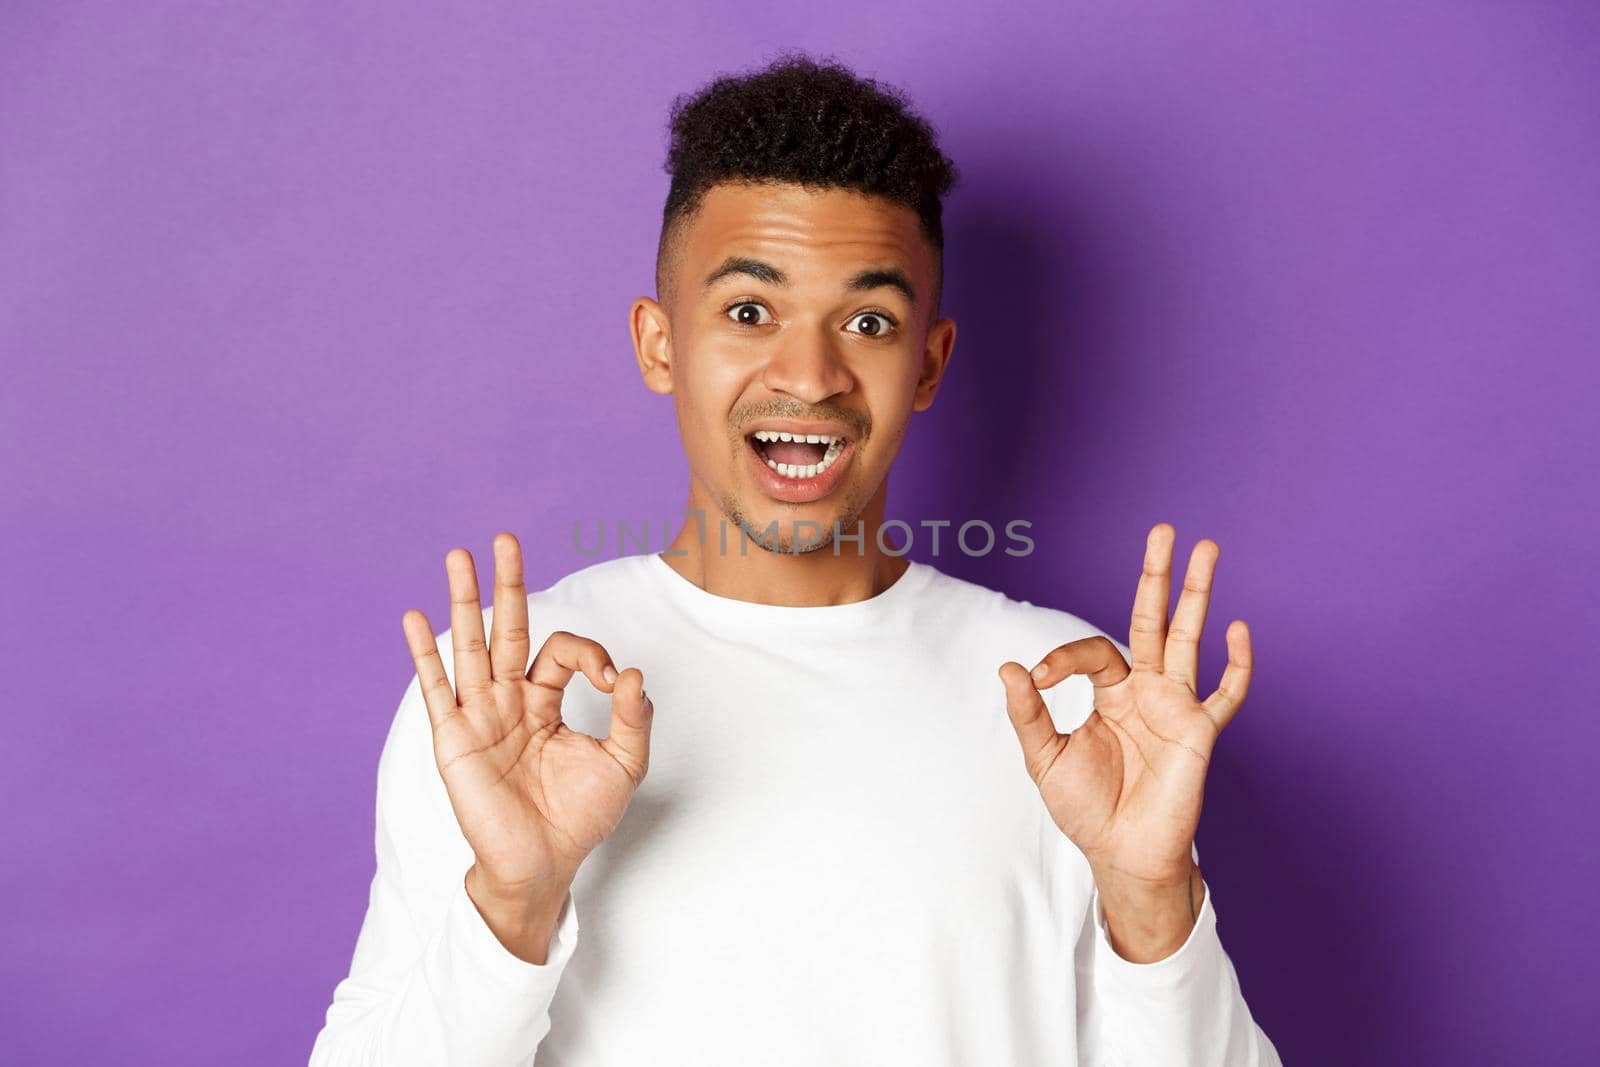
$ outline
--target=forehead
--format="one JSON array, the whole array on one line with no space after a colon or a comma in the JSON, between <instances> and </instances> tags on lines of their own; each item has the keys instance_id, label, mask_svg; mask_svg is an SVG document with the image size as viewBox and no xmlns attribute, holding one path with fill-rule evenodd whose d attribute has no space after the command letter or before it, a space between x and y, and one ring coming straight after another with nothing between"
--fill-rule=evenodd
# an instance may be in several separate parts
<instances>
[{"instance_id":1,"label":"forehead","mask_svg":"<svg viewBox=\"0 0 1600 1067\"><path fill-rule=\"evenodd\" d=\"M917 277L931 277L934 254L922 233L918 216L908 207L854 190L831 188L819 189L784 183L720 183L707 191L683 234L683 256L690 283L695 285L709 267L734 254L770 261L797 279L813 272L831 275L869 265L897 265Z\"/></svg>"}]
</instances>

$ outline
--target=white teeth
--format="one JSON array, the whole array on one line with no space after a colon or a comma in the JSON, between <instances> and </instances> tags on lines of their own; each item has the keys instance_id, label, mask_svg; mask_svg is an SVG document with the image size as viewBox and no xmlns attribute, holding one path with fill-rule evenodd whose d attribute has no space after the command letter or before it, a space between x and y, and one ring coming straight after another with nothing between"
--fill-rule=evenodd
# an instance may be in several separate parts
<instances>
[{"instance_id":1,"label":"white teeth","mask_svg":"<svg viewBox=\"0 0 1600 1067\"><path fill-rule=\"evenodd\" d=\"M826 435L811 435L819 438L815 443L827 442L827 449L821 461L815 464L801 465L778 463L770 459L766 460L767 465L782 476L788 478L810 478L821 474L831 467L843 450L843 439L830 437ZM765 439L766 430L755 434L758 440ZM771 438L777 438L777 434L772 434Z\"/></svg>"},{"instance_id":2,"label":"white teeth","mask_svg":"<svg viewBox=\"0 0 1600 1067\"><path fill-rule=\"evenodd\" d=\"M753 435L755 439L764 443L770 443L778 441L832 445L842 440L831 435L821 434L794 434L786 432L761 430Z\"/></svg>"}]
</instances>

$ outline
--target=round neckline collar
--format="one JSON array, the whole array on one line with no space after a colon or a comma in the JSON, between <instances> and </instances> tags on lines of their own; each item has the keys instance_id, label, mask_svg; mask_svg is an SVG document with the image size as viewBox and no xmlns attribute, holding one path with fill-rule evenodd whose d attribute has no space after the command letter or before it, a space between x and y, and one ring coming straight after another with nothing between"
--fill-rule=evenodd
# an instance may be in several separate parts
<instances>
[{"instance_id":1,"label":"round neckline collar","mask_svg":"<svg viewBox=\"0 0 1600 1067\"><path fill-rule=\"evenodd\" d=\"M933 574L932 567L909 559L907 569L887 588L868 598L840 604L799 606L779 605L736 599L707 591L677 572L658 552L642 553L644 564L670 598L698 616L745 623L765 623L784 626L813 625L833 628L859 625L884 618L926 584Z\"/></svg>"}]
</instances>

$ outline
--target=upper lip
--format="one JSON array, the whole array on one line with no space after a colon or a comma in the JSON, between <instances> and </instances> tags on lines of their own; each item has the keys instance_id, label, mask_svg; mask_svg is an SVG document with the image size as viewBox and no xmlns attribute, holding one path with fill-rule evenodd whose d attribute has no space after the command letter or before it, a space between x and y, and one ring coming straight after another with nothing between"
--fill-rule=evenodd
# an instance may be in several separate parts
<instances>
[{"instance_id":1,"label":"upper lip","mask_svg":"<svg viewBox=\"0 0 1600 1067\"><path fill-rule=\"evenodd\" d=\"M848 441L854 438L849 428L838 422L779 419L760 420L747 427L744 435L748 438L761 431L768 431L801 435L824 435Z\"/></svg>"}]
</instances>

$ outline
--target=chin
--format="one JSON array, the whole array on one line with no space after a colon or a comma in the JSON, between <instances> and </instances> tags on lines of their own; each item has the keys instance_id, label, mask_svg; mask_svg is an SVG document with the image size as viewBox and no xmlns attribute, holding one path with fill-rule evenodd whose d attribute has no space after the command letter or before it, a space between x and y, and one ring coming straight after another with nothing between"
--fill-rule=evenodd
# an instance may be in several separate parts
<instances>
[{"instance_id":1,"label":"chin","mask_svg":"<svg viewBox=\"0 0 1600 1067\"><path fill-rule=\"evenodd\" d=\"M848 536L854 533L859 514L832 502L819 502L809 505L784 504L763 498L760 493L751 493L742 500L728 501L733 507L724 507L728 523L728 552L738 551L734 538L734 529L744 529L757 545L777 553L802 555L820 551L832 551L835 529ZM844 541L838 550L841 555L860 550L852 541ZM776 524L777 541L775 545L765 540L772 525Z\"/></svg>"}]
</instances>

